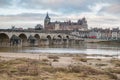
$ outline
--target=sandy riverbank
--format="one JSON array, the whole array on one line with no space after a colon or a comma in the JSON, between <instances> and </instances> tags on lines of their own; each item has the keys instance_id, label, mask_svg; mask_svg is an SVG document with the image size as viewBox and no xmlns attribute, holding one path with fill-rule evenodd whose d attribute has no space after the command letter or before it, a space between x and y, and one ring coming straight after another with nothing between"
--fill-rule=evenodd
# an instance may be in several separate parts
<instances>
[{"instance_id":1,"label":"sandy riverbank","mask_svg":"<svg viewBox=\"0 0 120 80\"><path fill-rule=\"evenodd\" d=\"M0 56L7 60L7 59L11 59L22 58L26 58L35 59L39 59L41 55L41 59L42 58L46 57L44 53L44 55L42 54L43 55L39 54L26 53L10 53L4 52L0 52Z\"/></svg>"},{"instance_id":2,"label":"sandy riverbank","mask_svg":"<svg viewBox=\"0 0 120 80\"><path fill-rule=\"evenodd\" d=\"M56 54L52 53L54 54L50 53L51 54L47 53L14 53L0 52L0 56L1 58L0 59L3 60L12 60L20 58L34 59L39 60L49 59L49 56L52 56L59 57L59 61L57 62L52 62L53 65L57 65L54 67L59 66L57 67L62 66L64 66L62 65L67 66L71 64L79 63L79 59L81 59L82 62L81 63L85 65L87 65L91 64L90 67L91 65L97 67L95 66L98 62L98 64L103 64L101 63L106 64L108 65L104 67L109 67L114 66L109 63L108 62L113 59L118 59L113 57L108 57L102 56L98 57L97 55L95 56L88 55L84 54Z\"/></svg>"},{"instance_id":3,"label":"sandy riverbank","mask_svg":"<svg viewBox=\"0 0 120 80\"><path fill-rule=\"evenodd\" d=\"M82 54L54 54L42 53L38 54L30 53L7 53L1 52L0 55L0 60L2 65L3 65L2 62L6 61L8 63L10 62L11 66L16 68L15 66L17 66L23 64L23 65L21 66L26 67L24 63L25 63L26 59L29 61L27 64L30 62L35 60L35 63L32 63L31 66L36 63L38 63L37 65L44 67L44 68L47 67L47 70L50 68L50 72L48 71L46 71L42 70L46 73L46 72L48 73L51 78L48 77L47 79L26 79L28 80L74 80L75 77L75 80L89 80L87 79L96 80L115 80L120 79L120 61L119 59L111 58L90 58L86 56L88 55ZM59 69L58 72L54 73L54 71L57 67L57 70L58 68L62 70L59 71ZM68 77L66 76L65 78L66 73L67 71L69 75L67 76L72 76L72 78L71 79ZM87 69L85 69L85 72L84 72L84 68L85 68L87 67ZM12 75L16 76L15 74L11 73ZM80 75L77 74L82 74L82 78ZM41 75L37 75L38 78ZM96 75L101 77L95 77ZM17 80L19 80L18 79L18 75L16 79ZM49 73L53 74L51 76ZM25 80L23 79L19 79L20 80ZM1 79L1 75L0 73L0 77ZM59 74L59 76L55 76ZM17 62L15 61L20 60ZM52 78L57 77L54 79ZM45 64L45 65L43 64L44 62ZM9 64L7 64L8 65L9 67ZM81 68L82 65L82 70ZM8 79L3 79L6 80ZM15 79L10 79L13 80ZM12 64L11 62L12 60ZM41 63L42 61L42 65ZM72 69L73 67L74 69ZM75 71L73 70L75 69ZM61 75L61 79L60 77ZM41 70L41 67L40 68ZM6 75L6 72L5 73ZM89 73L91 74L88 74ZM3 78L3 75L2 76ZM45 78L45 75L44 76ZM76 76L77 75L79 76ZM62 77L63 76L65 77Z\"/></svg>"}]
</instances>

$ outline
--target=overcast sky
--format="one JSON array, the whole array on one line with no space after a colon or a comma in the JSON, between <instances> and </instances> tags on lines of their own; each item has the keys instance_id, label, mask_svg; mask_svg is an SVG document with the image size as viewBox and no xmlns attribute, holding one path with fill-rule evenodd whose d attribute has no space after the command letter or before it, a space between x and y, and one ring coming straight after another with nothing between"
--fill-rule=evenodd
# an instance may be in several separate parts
<instances>
[{"instance_id":1,"label":"overcast sky","mask_svg":"<svg viewBox=\"0 0 120 80\"><path fill-rule=\"evenodd\" d=\"M116 27L120 27L120 0L0 0L0 28L3 29L3 28L5 29L9 28L13 25L17 26L15 27L20 27L24 28L33 27L37 24L42 24L43 26L43 22L46 14L48 12L53 22L54 21L66 21L70 20L72 21L76 21L81 18L84 17L87 19L89 28L91 27L110 28Z\"/></svg>"}]
</instances>

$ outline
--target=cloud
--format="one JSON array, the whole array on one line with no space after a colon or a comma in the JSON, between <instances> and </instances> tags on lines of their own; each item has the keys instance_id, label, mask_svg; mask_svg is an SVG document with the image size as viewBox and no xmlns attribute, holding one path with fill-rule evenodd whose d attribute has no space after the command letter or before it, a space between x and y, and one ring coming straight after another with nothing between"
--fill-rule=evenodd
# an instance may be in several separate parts
<instances>
[{"instance_id":1,"label":"cloud","mask_svg":"<svg viewBox=\"0 0 120 80\"><path fill-rule=\"evenodd\" d=\"M0 7L7 7L11 5L13 4L11 2L13 1L11 0L12 1L8 0L0 0Z\"/></svg>"},{"instance_id":2,"label":"cloud","mask_svg":"<svg viewBox=\"0 0 120 80\"><path fill-rule=\"evenodd\" d=\"M82 4L86 1L84 0L73 0L75 1L67 0L68 1L62 0L23 0L25 1L22 0L19 2L20 6L21 6L25 8L32 9L30 8L35 9L48 9L54 11L65 12L69 13L68 12L80 11L82 10L80 9L85 10L88 8Z\"/></svg>"},{"instance_id":3,"label":"cloud","mask_svg":"<svg viewBox=\"0 0 120 80\"><path fill-rule=\"evenodd\" d=\"M89 8L93 13L98 14L101 10L110 5L111 4L105 3L95 3L94 5L90 5Z\"/></svg>"},{"instance_id":4,"label":"cloud","mask_svg":"<svg viewBox=\"0 0 120 80\"><path fill-rule=\"evenodd\" d=\"M93 27L97 25L108 25L113 26L120 25L119 23L120 21L119 16L120 18L120 0L84 0L73 0L75 1L69 0L0 0L0 26L4 25L13 25L13 24L17 25L28 26L32 26L38 23L39 23L43 24L44 18L46 14L44 13L49 12L50 14L51 19L52 17L52 21L57 21L55 20L61 21L65 21L71 19L72 21L76 21L80 18L84 17L84 16L86 17L88 21L88 25ZM29 25L30 24L32 25Z\"/></svg>"},{"instance_id":5,"label":"cloud","mask_svg":"<svg viewBox=\"0 0 120 80\"><path fill-rule=\"evenodd\" d=\"M120 1L118 0L88 0L90 1L86 0L73 0L75 1L67 0L20 0L18 4L20 6L24 8L33 9L48 9L54 11L62 12L63 13L68 13L66 14L71 13L84 12L82 11L87 12L91 10L89 7L89 6L93 6L93 5L101 3L102 4L112 4L119 3ZM98 6L97 6L95 7L100 7Z\"/></svg>"},{"instance_id":6,"label":"cloud","mask_svg":"<svg viewBox=\"0 0 120 80\"><path fill-rule=\"evenodd\" d=\"M100 11L105 12L111 14L120 15L120 3L116 4L113 4L107 7L106 7L102 10Z\"/></svg>"},{"instance_id":7,"label":"cloud","mask_svg":"<svg viewBox=\"0 0 120 80\"><path fill-rule=\"evenodd\" d=\"M14 15L16 14L12 15L14 14L6 15L0 15L0 28L7 28L5 29L12 27L10 26L15 25L17 27L22 27L26 28L31 27L33 28L36 24L42 24L43 26L45 15L46 17L46 14L40 13L20 13L22 14L18 14ZM59 15L53 14L48 14L52 17L58 16Z\"/></svg>"},{"instance_id":8,"label":"cloud","mask_svg":"<svg viewBox=\"0 0 120 80\"><path fill-rule=\"evenodd\" d=\"M41 20L42 17L42 19L45 18L46 14L40 13L20 13L22 14L10 15L0 15L0 18L3 19L5 18L9 19L9 18L12 20L17 20L15 19L13 18L23 19L28 18L30 20ZM48 14L52 17L54 16L54 17L59 15L54 14L50 13L52 14ZM12 17L13 19L11 19ZM2 21L3 21L4 20L2 20Z\"/></svg>"},{"instance_id":9,"label":"cloud","mask_svg":"<svg viewBox=\"0 0 120 80\"><path fill-rule=\"evenodd\" d=\"M14 22L19 21L27 21L25 22L30 21L39 21L43 19L43 16L45 16L45 14L42 14L38 13L40 14L36 13L20 13L22 14L10 15L0 15L0 22L6 22L4 21L9 22L7 21L12 22L16 21Z\"/></svg>"},{"instance_id":10,"label":"cloud","mask_svg":"<svg viewBox=\"0 0 120 80\"><path fill-rule=\"evenodd\" d=\"M48 10L48 11L50 10L52 12L57 12L67 14L71 14L76 13L76 14L85 11L83 12L87 12L91 11L91 7L94 11L94 9L97 10L94 8L100 8L101 5L103 4L111 4L120 3L120 1L118 0L88 0L90 1L86 0L73 0L75 1L67 0L0 0L1 4L5 6L5 5L12 4L8 6L10 7L8 8L13 8L17 9L15 8L20 9L20 8L23 9L31 9L29 10L33 9L36 10L34 9L39 10ZM97 6L93 8L92 6L97 4L102 4L100 5L97 5Z\"/></svg>"},{"instance_id":11,"label":"cloud","mask_svg":"<svg viewBox=\"0 0 120 80\"><path fill-rule=\"evenodd\" d=\"M53 21L57 21L55 20L60 21L66 21L71 20L76 22L79 18L80 19L85 16L87 19L89 27L103 27L104 25L104 28L109 27L113 27L113 26L115 27L120 25L120 19L118 17L108 14L107 13L103 15L99 15L88 12L84 13L86 12L84 12L80 14L75 14L63 15L49 14L52 20ZM6 28L10 28L11 25L17 25L15 26L19 27L23 26L24 28L33 27L37 24L42 24L43 26L45 15L46 14L34 13L21 13L23 14L11 15L1 15L0 18L0 24L1 22L0 26L5 26Z\"/></svg>"}]
</instances>

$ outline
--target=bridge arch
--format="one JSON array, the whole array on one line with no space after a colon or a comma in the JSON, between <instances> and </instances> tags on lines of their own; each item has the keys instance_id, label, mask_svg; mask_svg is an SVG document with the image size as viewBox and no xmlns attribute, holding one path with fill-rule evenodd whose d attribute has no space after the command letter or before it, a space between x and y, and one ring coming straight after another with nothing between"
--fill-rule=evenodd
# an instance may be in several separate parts
<instances>
[{"instance_id":1,"label":"bridge arch","mask_svg":"<svg viewBox=\"0 0 120 80\"><path fill-rule=\"evenodd\" d=\"M38 46L40 44L40 40L41 38L39 34L35 34L34 37L36 38L36 42L35 42Z\"/></svg>"},{"instance_id":2,"label":"bridge arch","mask_svg":"<svg viewBox=\"0 0 120 80\"><path fill-rule=\"evenodd\" d=\"M0 45L3 46L8 46L9 44L9 39L10 39L8 35L4 33L0 33Z\"/></svg>"},{"instance_id":3,"label":"bridge arch","mask_svg":"<svg viewBox=\"0 0 120 80\"><path fill-rule=\"evenodd\" d=\"M62 39L62 36L60 35L55 35L54 34L53 39Z\"/></svg>"},{"instance_id":4,"label":"bridge arch","mask_svg":"<svg viewBox=\"0 0 120 80\"><path fill-rule=\"evenodd\" d=\"M9 40L10 39L8 35L4 33L0 33L0 39L8 39Z\"/></svg>"},{"instance_id":5,"label":"bridge arch","mask_svg":"<svg viewBox=\"0 0 120 80\"><path fill-rule=\"evenodd\" d=\"M23 33L22 32L19 36L22 40L23 42L26 41L27 41L27 36Z\"/></svg>"},{"instance_id":6,"label":"bridge arch","mask_svg":"<svg viewBox=\"0 0 120 80\"><path fill-rule=\"evenodd\" d=\"M61 39L62 39L62 36L60 35L56 36Z\"/></svg>"},{"instance_id":7,"label":"bridge arch","mask_svg":"<svg viewBox=\"0 0 120 80\"><path fill-rule=\"evenodd\" d=\"M34 37L38 40L40 40L40 38L39 34L35 34Z\"/></svg>"},{"instance_id":8,"label":"bridge arch","mask_svg":"<svg viewBox=\"0 0 120 80\"><path fill-rule=\"evenodd\" d=\"M69 39L70 38L67 34L66 38Z\"/></svg>"},{"instance_id":9,"label":"bridge arch","mask_svg":"<svg viewBox=\"0 0 120 80\"><path fill-rule=\"evenodd\" d=\"M47 35L47 39L50 40L52 39L50 35Z\"/></svg>"}]
</instances>

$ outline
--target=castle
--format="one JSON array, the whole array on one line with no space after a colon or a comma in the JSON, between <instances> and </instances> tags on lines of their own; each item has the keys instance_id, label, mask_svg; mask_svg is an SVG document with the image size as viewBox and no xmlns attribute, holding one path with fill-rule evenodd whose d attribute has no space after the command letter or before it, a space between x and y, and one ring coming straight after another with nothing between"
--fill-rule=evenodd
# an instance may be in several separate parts
<instances>
[{"instance_id":1,"label":"castle","mask_svg":"<svg viewBox=\"0 0 120 80\"><path fill-rule=\"evenodd\" d=\"M69 21L65 22L61 22L55 21L57 22L51 22L51 18L49 17L48 12L44 20L44 26L45 30L87 30L88 28L87 22L86 18L79 19L77 22L73 22Z\"/></svg>"}]
</instances>

